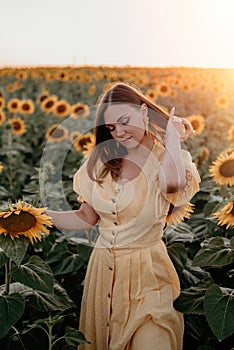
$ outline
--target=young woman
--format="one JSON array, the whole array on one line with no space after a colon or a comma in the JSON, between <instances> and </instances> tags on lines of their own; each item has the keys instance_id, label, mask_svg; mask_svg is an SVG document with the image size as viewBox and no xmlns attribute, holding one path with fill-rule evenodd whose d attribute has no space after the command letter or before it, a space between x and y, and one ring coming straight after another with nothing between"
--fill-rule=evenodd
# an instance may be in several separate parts
<instances>
[{"instance_id":1,"label":"young woman","mask_svg":"<svg viewBox=\"0 0 234 350\"><path fill-rule=\"evenodd\" d=\"M98 101L95 130L96 144L89 158L76 173L74 177L74 189L80 196L82 203L79 210L64 212L46 211L53 218L55 225L61 228L83 230L98 224L100 234L90 258L85 280L79 328L91 343L82 346L78 349L93 350L182 350L183 334L183 316L173 308L173 302L180 292L179 280L162 239L165 221L170 205L179 206L188 202L199 189L200 177L189 153L181 148L181 142L187 139L193 132L190 123L184 119L174 116L174 109L167 115L135 88L125 83L116 83Z\"/></svg>"}]
</instances>

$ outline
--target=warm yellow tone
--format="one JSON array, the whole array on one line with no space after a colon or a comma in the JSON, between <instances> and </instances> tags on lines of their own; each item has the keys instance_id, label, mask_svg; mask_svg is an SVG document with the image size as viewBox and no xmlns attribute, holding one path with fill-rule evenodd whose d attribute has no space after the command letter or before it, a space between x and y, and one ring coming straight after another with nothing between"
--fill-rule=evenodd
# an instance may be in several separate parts
<instances>
[{"instance_id":1,"label":"warm yellow tone","mask_svg":"<svg viewBox=\"0 0 234 350\"><path fill-rule=\"evenodd\" d=\"M227 204L219 211L214 213L214 217L218 219L218 225L227 225L226 227L231 229L234 228L234 202L232 201Z\"/></svg>"},{"instance_id":2,"label":"warm yellow tone","mask_svg":"<svg viewBox=\"0 0 234 350\"><path fill-rule=\"evenodd\" d=\"M219 185L226 185L233 186L234 184L234 150L230 150L220 154L217 158L209 168L209 170L214 181Z\"/></svg>"},{"instance_id":3,"label":"warm yellow tone","mask_svg":"<svg viewBox=\"0 0 234 350\"><path fill-rule=\"evenodd\" d=\"M187 219L190 217L194 210L194 204L190 203L187 203L179 207L174 207L172 204L170 207L166 218L166 222L168 226L170 226L174 224L178 224L181 223L186 217Z\"/></svg>"},{"instance_id":4,"label":"warm yellow tone","mask_svg":"<svg viewBox=\"0 0 234 350\"><path fill-rule=\"evenodd\" d=\"M52 219L44 213L47 208L36 208L29 204L18 201L15 206L9 205L9 211L0 212L0 234L9 235L13 240L22 236L27 237L33 245L34 241L41 240L41 232L49 234L49 230L43 225L46 225L52 228Z\"/></svg>"},{"instance_id":5,"label":"warm yellow tone","mask_svg":"<svg viewBox=\"0 0 234 350\"><path fill-rule=\"evenodd\" d=\"M74 176L74 190L100 215L99 228L100 235L90 259L85 281L80 323L80 329L92 344L79 346L79 350L111 350L136 350L134 343L137 341L139 349L152 348L163 350L181 350L183 334L183 316L173 308L173 301L180 293L179 280L162 239L164 225L170 202L177 206L185 205L199 189L198 184L200 178L188 152L182 151L187 172L187 184L180 192L172 195L161 192L158 183L158 176L162 155L162 149L155 145L152 152L143 166L139 175L131 181L114 182L109 173L101 186L88 178L85 162ZM153 337L142 336L141 332L145 334L153 327Z\"/></svg>"},{"instance_id":6,"label":"warm yellow tone","mask_svg":"<svg viewBox=\"0 0 234 350\"><path fill-rule=\"evenodd\" d=\"M46 135L46 139L51 142L60 142L64 140L68 137L68 130L64 127L60 125L54 124L56 125L52 125L47 131Z\"/></svg>"}]
</instances>

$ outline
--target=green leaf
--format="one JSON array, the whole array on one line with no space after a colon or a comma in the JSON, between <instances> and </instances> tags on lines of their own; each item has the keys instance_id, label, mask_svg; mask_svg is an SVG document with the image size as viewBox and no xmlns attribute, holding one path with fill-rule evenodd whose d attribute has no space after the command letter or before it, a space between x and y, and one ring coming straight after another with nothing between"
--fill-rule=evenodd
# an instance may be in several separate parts
<instances>
[{"instance_id":1,"label":"green leaf","mask_svg":"<svg viewBox=\"0 0 234 350\"><path fill-rule=\"evenodd\" d=\"M13 293L5 296L1 295L0 296L0 338L7 334L7 333L11 327L12 326L19 320L22 315L24 311L25 303L24 299L22 295L18 293Z\"/></svg>"},{"instance_id":2,"label":"green leaf","mask_svg":"<svg viewBox=\"0 0 234 350\"><path fill-rule=\"evenodd\" d=\"M73 306L67 301L63 302L60 296L58 296L51 294L46 293L36 290L34 290L24 294L29 298L28 305L35 310L42 312L58 311L62 311L67 309Z\"/></svg>"},{"instance_id":3,"label":"green leaf","mask_svg":"<svg viewBox=\"0 0 234 350\"><path fill-rule=\"evenodd\" d=\"M221 288L215 284L210 286L205 294L204 305L207 320L212 330L215 334L218 340L221 341L229 336L234 333L234 324L233 320L234 310L234 297L232 289L225 288Z\"/></svg>"},{"instance_id":4,"label":"green leaf","mask_svg":"<svg viewBox=\"0 0 234 350\"><path fill-rule=\"evenodd\" d=\"M53 276L52 272L50 268L42 259L37 256L31 256L28 262L23 265L19 267L12 267L12 276L16 282L20 282L32 288L49 293L53 293Z\"/></svg>"},{"instance_id":5,"label":"green leaf","mask_svg":"<svg viewBox=\"0 0 234 350\"><path fill-rule=\"evenodd\" d=\"M0 234L0 246L3 251L6 255L8 257L12 260L19 266L24 257L30 242L28 238L22 236L13 240L12 240L8 234L6 237Z\"/></svg>"},{"instance_id":6,"label":"green leaf","mask_svg":"<svg viewBox=\"0 0 234 350\"><path fill-rule=\"evenodd\" d=\"M231 247L229 241L230 240L223 241L225 240L221 237L216 237L211 239L207 242L204 245L198 252L195 256L193 262L193 266L221 266L228 265L234 262L234 251Z\"/></svg>"},{"instance_id":7,"label":"green leaf","mask_svg":"<svg viewBox=\"0 0 234 350\"><path fill-rule=\"evenodd\" d=\"M48 257L47 263L53 265L53 272L55 276L58 275L62 275L74 272L78 270L83 264L83 261L79 254L71 252L68 248L67 244L66 242L62 242L58 244L57 244L50 253Z\"/></svg>"},{"instance_id":8,"label":"green leaf","mask_svg":"<svg viewBox=\"0 0 234 350\"><path fill-rule=\"evenodd\" d=\"M84 336L81 332L71 327L67 326L66 329L65 336L65 340L67 344L72 346L76 346L80 344L90 343Z\"/></svg>"},{"instance_id":9,"label":"green leaf","mask_svg":"<svg viewBox=\"0 0 234 350\"><path fill-rule=\"evenodd\" d=\"M66 309L71 307L75 307L75 305L68 295L65 289L61 287L58 283L55 283L54 286L54 295L58 303L60 304L61 308Z\"/></svg>"},{"instance_id":10,"label":"green leaf","mask_svg":"<svg viewBox=\"0 0 234 350\"><path fill-rule=\"evenodd\" d=\"M204 301L204 296L207 289L206 288L198 287L195 286L181 292L180 296L174 301L174 305L177 310L183 313L188 314L192 314L203 315L204 313L203 303Z\"/></svg>"},{"instance_id":11,"label":"green leaf","mask_svg":"<svg viewBox=\"0 0 234 350\"><path fill-rule=\"evenodd\" d=\"M168 253L178 273L180 273L182 272L184 267L186 264L187 257L187 253L186 249L182 243L174 243L168 246L167 247Z\"/></svg>"}]
</instances>

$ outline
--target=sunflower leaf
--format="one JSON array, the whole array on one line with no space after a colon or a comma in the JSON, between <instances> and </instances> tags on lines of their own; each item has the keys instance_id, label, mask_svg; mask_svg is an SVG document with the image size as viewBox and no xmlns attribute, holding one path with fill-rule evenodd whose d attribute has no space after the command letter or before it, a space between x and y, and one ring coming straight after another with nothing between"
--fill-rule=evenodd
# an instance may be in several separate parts
<instances>
[{"instance_id":1,"label":"sunflower leaf","mask_svg":"<svg viewBox=\"0 0 234 350\"><path fill-rule=\"evenodd\" d=\"M233 321L234 309L234 297L232 289L225 288L221 288L217 285L213 283L208 289L205 294L204 303L204 307L206 315L207 320L211 328L215 334L219 341L221 341L229 336L234 333L234 325Z\"/></svg>"},{"instance_id":2,"label":"sunflower leaf","mask_svg":"<svg viewBox=\"0 0 234 350\"><path fill-rule=\"evenodd\" d=\"M177 272L181 273L183 270L186 264L187 258L187 253L186 249L182 243L174 243L168 246L167 247L168 253L177 271Z\"/></svg>"},{"instance_id":3,"label":"sunflower leaf","mask_svg":"<svg viewBox=\"0 0 234 350\"><path fill-rule=\"evenodd\" d=\"M207 244L204 245L197 253L194 258L193 262L193 266L222 266L230 264L234 262L234 252L230 244L228 239L226 243L222 237L215 237L211 239L210 239Z\"/></svg>"},{"instance_id":4,"label":"sunflower leaf","mask_svg":"<svg viewBox=\"0 0 234 350\"><path fill-rule=\"evenodd\" d=\"M50 268L40 257L36 256L31 256L28 262L24 264L19 267L16 266L12 268L12 276L16 282L20 282L34 289L37 289L44 292L49 293L53 293L53 276L52 272Z\"/></svg>"},{"instance_id":5,"label":"sunflower leaf","mask_svg":"<svg viewBox=\"0 0 234 350\"><path fill-rule=\"evenodd\" d=\"M67 301L64 297L65 290L64 292L63 290L63 297L61 294L61 290L56 292L55 294L50 294L46 293L36 290L32 291L30 291L25 295L30 298L29 299L28 301L28 305L35 310L42 312L58 311L66 310L74 306L73 302L68 298Z\"/></svg>"},{"instance_id":6,"label":"sunflower leaf","mask_svg":"<svg viewBox=\"0 0 234 350\"><path fill-rule=\"evenodd\" d=\"M204 314L204 310L203 306L205 291L206 293L206 288L197 286L195 286L181 292L180 296L174 301L174 305L177 310L186 314L193 314L202 315Z\"/></svg>"},{"instance_id":7,"label":"sunflower leaf","mask_svg":"<svg viewBox=\"0 0 234 350\"><path fill-rule=\"evenodd\" d=\"M7 334L7 333L11 327L12 326L19 320L22 315L24 311L25 303L24 298L21 294L17 293L13 293L9 295L0 295L0 338Z\"/></svg>"},{"instance_id":8,"label":"sunflower leaf","mask_svg":"<svg viewBox=\"0 0 234 350\"><path fill-rule=\"evenodd\" d=\"M8 234L8 236L6 236L0 235L0 246L3 251L7 257L11 259L13 261L19 266L22 261L24 257L30 242L28 238L24 237L15 238L13 241Z\"/></svg>"},{"instance_id":9,"label":"sunflower leaf","mask_svg":"<svg viewBox=\"0 0 234 350\"><path fill-rule=\"evenodd\" d=\"M65 335L65 340L67 344L75 347L76 346L80 344L89 343L90 345L90 343L85 337L82 332L71 327L67 326L66 328Z\"/></svg>"}]
</instances>

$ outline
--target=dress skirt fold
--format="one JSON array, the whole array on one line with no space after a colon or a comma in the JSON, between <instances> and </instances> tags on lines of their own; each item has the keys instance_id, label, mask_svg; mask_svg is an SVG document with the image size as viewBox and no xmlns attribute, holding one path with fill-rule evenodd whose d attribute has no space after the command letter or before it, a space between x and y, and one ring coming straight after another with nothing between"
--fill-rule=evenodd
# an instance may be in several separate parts
<instances>
[{"instance_id":1,"label":"dress skirt fold","mask_svg":"<svg viewBox=\"0 0 234 350\"><path fill-rule=\"evenodd\" d=\"M145 342L143 350L182 350L183 330L183 315L174 309L173 302L179 294L180 288L178 278L163 241L159 242L151 247L133 249L109 249L95 248L91 256L85 280L80 322L79 328L91 343L79 346L80 350L135 350L141 341ZM142 328L142 334L147 334L148 328L152 337L140 336ZM132 345L139 339L136 346Z\"/></svg>"}]
</instances>

